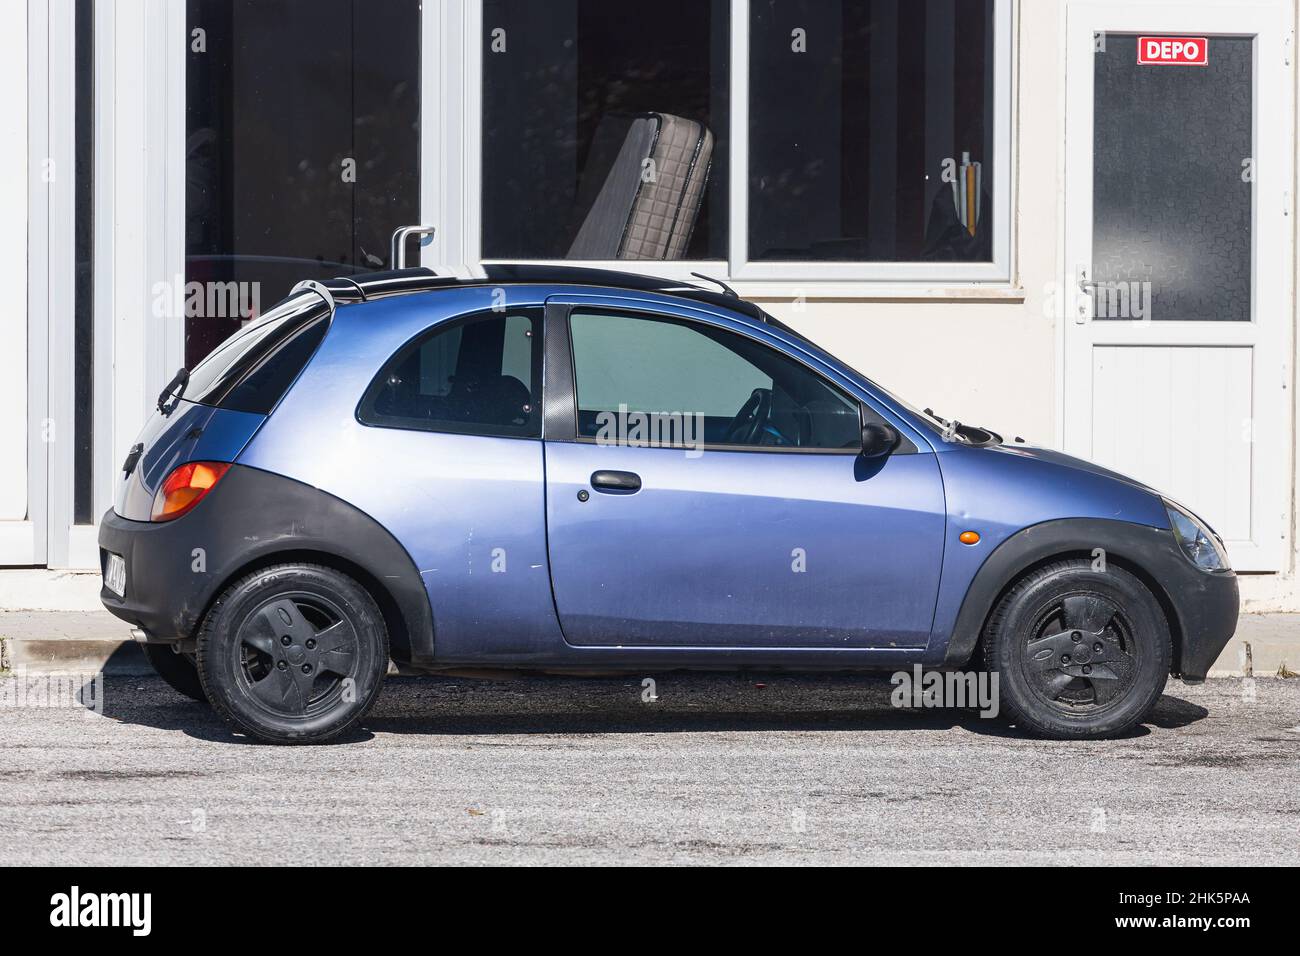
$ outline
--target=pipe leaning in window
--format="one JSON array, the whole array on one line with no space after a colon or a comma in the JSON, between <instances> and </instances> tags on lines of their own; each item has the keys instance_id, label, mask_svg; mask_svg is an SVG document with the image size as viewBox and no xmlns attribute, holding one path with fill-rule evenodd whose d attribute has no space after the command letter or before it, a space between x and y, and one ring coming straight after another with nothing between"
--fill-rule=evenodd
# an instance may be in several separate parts
<instances>
[{"instance_id":1,"label":"pipe leaning in window","mask_svg":"<svg viewBox=\"0 0 1300 956\"><path fill-rule=\"evenodd\" d=\"M436 231L436 227L429 225L413 225L400 227L393 233L391 243L390 267L395 270L405 269L405 245L408 238L413 235L421 236L426 235L432 237Z\"/></svg>"}]
</instances>

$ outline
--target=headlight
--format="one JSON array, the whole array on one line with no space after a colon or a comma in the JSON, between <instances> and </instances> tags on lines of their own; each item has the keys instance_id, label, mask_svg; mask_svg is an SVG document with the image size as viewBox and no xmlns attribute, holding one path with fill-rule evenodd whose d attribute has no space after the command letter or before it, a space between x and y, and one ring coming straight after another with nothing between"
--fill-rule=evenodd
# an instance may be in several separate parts
<instances>
[{"instance_id":1,"label":"headlight","mask_svg":"<svg viewBox=\"0 0 1300 956\"><path fill-rule=\"evenodd\" d=\"M1175 535L1182 550L1193 564L1206 571L1227 571L1230 567L1226 551L1215 533L1200 519L1183 507L1166 499L1164 503Z\"/></svg>"}]
</instances>

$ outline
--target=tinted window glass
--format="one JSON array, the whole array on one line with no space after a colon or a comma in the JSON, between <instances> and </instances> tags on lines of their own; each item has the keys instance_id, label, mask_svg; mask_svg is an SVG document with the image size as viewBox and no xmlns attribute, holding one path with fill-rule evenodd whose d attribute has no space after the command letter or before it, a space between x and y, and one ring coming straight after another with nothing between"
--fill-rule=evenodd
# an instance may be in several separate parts
<instances>
[{"instance_id":1,"label":"tinted window glass","mask_svg":"<svg viewBox=\"0 0 1300 956\"><path fill-rule=\"evenodd\" d=\"M951 0L921 3L916 0L765 0L750 4L749 254L754 260L991 262L992 223L1000 198L993 191L993 98L993 0Z\"/></svg>"},{"instance_id":2,"label":"tinted window glass","mask_svg":"<svg viewBox=\"0 0 1300 956\"><path fill-rule=\"evenodd\" d=\"M399 352L376 377L363 400L358 415L365 424L499 436L540 437L540 419L537 391L541 382L540 311L522 310L513 313L485 315L437 329Z\"/></svg>"},{"instance_id":3,"label":"tinted window glass","mask_svg":"<svg viewBox=\"0 0 1300 956\"><path fill-rule=\"evenodd\" d=\"M724 259L727 251L727 172L729 105L729 3L725 0L661 0L655 4L612 3L604 0L487 0L483 4L482 251L488 259Z\"/></svg>"},{"instance_id":4,"label":"tinted window glass","mask_svg":"<svg viewBox=\"0 0 1300 956\"><path fill-rule=\"evenodd\" d=\"M174 292L184 311L187 365L192 366L238 329L241 322L283 297L298 280L329 278L388 267L390 234L399 226L419 221L420 0L187 0L186 142L186 288Z\"/></svg>"},{"instance_id":5,"label":"tinted window glass","mask_svg":"<svg viewBox=\"0 0 1300 956\"><path fill-rule=\"evenodd\" d=\"M1109 33L1097 36L1094 63L1093 270L1093 316L1099 320L1250 321L1252 314L1254 180L1245 172L1254 149L1254 37L1209 37L1208 64L1191 68L1138 65L1138 37Z\"/></svg>"},{"instance_id":6,"label":"tinted window glass","mask_svg":"<svg viewBox=\"0 0 1300 956\"><path fill-rule=\"evenodd\" d=\"M580 436L638 444L638 424L646 444L689 445L691 436L708 444L842 450L861 446L860 411L854 402L803 365L748 337L705 325L637 316L576 312L570 317Z\"/></svg>"},{"instance_id":7,"label":"tinted window glass","mask_svg":"<svg viewBox=\"0 0 1300 956\"><path fill-rule=\"evenodd\" d=\"M310 359L328 329L327 316L322 316L300 323L288 323L282 335L278 336L279 342L219 403L221 407L261 414L269 414Z\"/></svg>"},{"instance_id":8,"label":"tinted window glass","mask_svg":"<svg viewBox=\"0 0 1300 956\"><path fill-rule=\"evenodd\" d=\"M182 396L189 401L268 414L310 357L328 325L328 310L317 295L309 293L295 296L276 307L229 339L191 372Z\"/></svg>"},{"instance_id":9,"label":"tinted window glass","mask_svg":"<svg viewBox=\"0 0 1300 956\"><path fill-rule=\"evenodd\" d=\"M74 340L73 347L75 412L74 419L74 494L73 517L76 524L92 524L97 516L94 507L94 397L95 390L94 281L95 188L94 171L95 146L94 0L77 0L75 7L75 88L76 104L74 124L75 152L75 232Z\"/></svg>"}]
</instances>

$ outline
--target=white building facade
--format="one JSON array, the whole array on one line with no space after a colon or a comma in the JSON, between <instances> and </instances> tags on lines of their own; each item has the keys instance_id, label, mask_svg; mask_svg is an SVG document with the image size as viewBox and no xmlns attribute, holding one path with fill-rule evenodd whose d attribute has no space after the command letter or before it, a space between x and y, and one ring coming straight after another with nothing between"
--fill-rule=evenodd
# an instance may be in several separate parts
<instances>
[{"instance_id":1,"label":"white building facade","mask_svg":"<svg viewBox=\"0 0 1300 956\"><path fill-rule=\"evenodd\" d=\"M1300 610L1296 501L1296 0L683 0L650 5L608 0L15 0L0 47L4 165L0 194L13 293L0 322L0 607L96 607L99 586L96 520L110 505L116 471L164 384L298 281L387 267L392 230L416 222L437 227L418 253L423 265L469 275L490 261L561 261L687 278L695 271L721 279L913 404L1093 460L1146 481L1197 510L1226 537L1248 610ZM629 116L684 117L708 131L712 155L688 242L672 259L574 256Z\"/></svg>"}]
</instances>

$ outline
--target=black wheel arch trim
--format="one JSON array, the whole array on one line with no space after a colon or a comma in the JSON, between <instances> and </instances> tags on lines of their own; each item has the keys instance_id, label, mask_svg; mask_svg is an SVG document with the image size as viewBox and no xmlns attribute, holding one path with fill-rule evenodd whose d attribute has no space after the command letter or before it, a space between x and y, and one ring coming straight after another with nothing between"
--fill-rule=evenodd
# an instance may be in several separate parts
<instances>
[{"instance_id":1,"label":"black wheel arch trim","mask_svg":"<svg viewBox=\"0 0 1300 956\"><path fill-rule=\"evenodd\" d=\"M1075 518L1052 520L1025 528L1003 541L985 560L966 591L943 657L944 666L964 667L975 651L990 613L1007 588L1035 567L1067 556L1094 558L1096 549L1102 549L1105 560L1137 576L1153 593L1166 613L1175 644L1171 672L1188 680L1202 680L1235 631L1239 606L1238 584L1233 572L1209 573L1193 566L1182 553L1170 530L1109 519Z\"/></svg>"},{"instance_id":2,"label":"black wheel arch trim","mask_svg":"<svg viewBox=\"0 0 1300 956\"><path fill-rule=\"evenodd\" d=\"M124 600L104 587L100 598L108 610L163 641L193 637L208 608L232 581L259 568L295 560L323 564L349 574L371 593L384 614L394 659L419 663L433 658L433 614L419 571L405 548L376 519L334 495L290 478L236 463L194 511L172 522L155 523L126 520L110 509L100 522L99 547L124 555L127 563L127 595Z\"/></svg>"}]
</instances>

